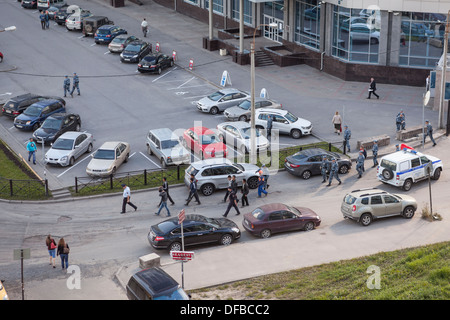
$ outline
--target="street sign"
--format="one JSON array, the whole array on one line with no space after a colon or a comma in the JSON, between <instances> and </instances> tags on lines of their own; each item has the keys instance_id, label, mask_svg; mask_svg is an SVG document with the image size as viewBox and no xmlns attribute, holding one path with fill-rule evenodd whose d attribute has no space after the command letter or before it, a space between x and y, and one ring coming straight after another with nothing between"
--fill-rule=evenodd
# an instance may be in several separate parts
<instances>
[{"instance_id":1,"label":"street sign","mask_svg":"<svg viewBox=\"0 0 450 320\"><path fill-rule=\"evenodd\" d=\"M178 223L178 224L182 224L182 223L185 219L185 211L183 208L178 215L179 222Z\"/></svg>"},{"instance_id":2,"label":"street sign","mask_svg":"<svg viewBox=\"0 0 450 320\"><path fill-rule=\"evenodd\" d=\"M156 42L156 52L159 52L160 50L160 43L158 42Z\"/></svg>"},{"instance_id":3,"label":"street sign","mask_svg":"<svg viewBox=\"0 0 450 320\"><path fill-rule=\"evenodd\" d=\"M25 248L27 249L14 249L13 252L13 259L16 260L26 259L30 259L30 248Z\"/></svg>"},{"instance_id":4,"label":"street sign","mask_svg":"<svg viewBox=\"0 0 450 320\"><path fill-rule=\"evenodd\" d=\"M193 70L193 66L194 62L193 59L190 59L189 66L189 70Z\"/></svg>"},{"instance_id":5,"label":"street sign","mask_svg":"<svg viewBox=\"0 0 450 320\"><path fill-rule=\"evenodd\" d=\"M230 76L229 75L227 71L225 70L222 75L220 84L221 84L222 87L225 87L228 83L228 85L232 85Z\"/></svg>"},{"instance_id":6,"label":"street sign","mask_svg":"<svg viewBox=\"0 0 450 320\"><path fill-rule=\"evenodd\" d=\"M172 56L174 61L178 60L177 59L177 54L175 50L173 50Z\"/></svg>"},{"instance_id":7,"label":"street sign","mask_svg":"<svg viewBox=\"0 0 450 320\"><path fill-rule=\"evenodd\" d=\"M170 254L173 260L184 261L189 261L193 259L194 257L194 252L188 251L170 251Z\"/></svg>"}]
</instances>

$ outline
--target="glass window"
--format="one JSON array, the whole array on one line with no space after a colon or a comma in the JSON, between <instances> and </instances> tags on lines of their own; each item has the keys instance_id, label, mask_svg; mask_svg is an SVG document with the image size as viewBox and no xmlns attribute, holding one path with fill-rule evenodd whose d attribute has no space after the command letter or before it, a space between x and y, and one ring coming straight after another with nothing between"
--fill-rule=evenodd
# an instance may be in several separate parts
<instances>
[{"instance_id":1,"label":"glass window","mask_svg":"<svg viewBox=\"0 0 450 320\"><path fill-rule=\"evenodd\" d=\"M295 42L311 47L315 49L319 49L320 45L320 7L318 0L303 0L295 2Z\"/></svg>"},{"instance_id":2,"label":"glass window","mask_svg":"<svg viewBox=\"0 0 450 320\"><path fill-rule=\"evenodd\" d=\"M223 14L223 1L225 0L213 0L213 11L214 13ZM209 9L209 0L205 0L205 8L208 9Z\"/></svg>"},{"instance_id":3,"label":"glass window","mask_svg":"<svg viewBox=\"0 0 450 320\"><path fill-rule=\"evenodd\" d=\"M252 3L248 0L244 0L243 4L244 6L244 23L247 24L251 24L252 22ZM240 1L241 0L232 0L232 18L238 21L239 21L240 7L239 9Z\"/></svg>"},{"instance_id":4,"label":"glass window","mask_svg":"<svg viewBox=\"0 0 450 320\"><path fill-rule=\"evenodd\" d=\"M195 5L199 6L197 5L199 5L199 0L184 0L184 2L189 3Z\"/></svg>"},{"instance_id":5,"label":"glass window","mask_svg":"<svg viewBox=\"0 0 450 320\"><path fill-rule=\"evenodd\" d=\"M380 204L382 204L382 200L381 196L372 196L371 199L371 205Z\"/></svg>"}]
</instances>

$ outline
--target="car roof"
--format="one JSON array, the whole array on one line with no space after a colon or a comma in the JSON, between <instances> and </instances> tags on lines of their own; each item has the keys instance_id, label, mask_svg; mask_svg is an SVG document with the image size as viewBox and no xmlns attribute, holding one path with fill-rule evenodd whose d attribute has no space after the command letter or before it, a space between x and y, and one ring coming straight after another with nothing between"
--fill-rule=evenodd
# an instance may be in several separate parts
<instances>
[{"instance_id":1,"label":"car roof","mask_svg":"<svg viewBox=\"0 0 450 320\"><path fill-rule=\"evenodd\" d=\"M149 132L150 132L154 135L160 139L167 140L169 140L176 136L172 130L168 128L159 128L157 129L150 129Z\"/></svg>"},{"instance_id":2,"label":"car roof","mask_svg":"<svg viewBox=\"0 0 450 320\"><path fill-rule=\"evenodd\" d=\"M198 135L208 134L213 133L215 134L216 132L213 130L209 128L205 127L201 127L197 126L198 127L192 127L187 129L192 131Z\"/></svg>"},{"instance_id":3,"label":"car roof","mask_svg":"<svg viewBox=\"0 0 450 320\"><path fill-rule=\"evenodd\" d=\"M133 41L128 45L132 44L130 45L134 45L133 44L135 45L138 44L142 44L147 43L146 41L139 39L137 39Z\"/></svg>"},{"instance_id":4,"label":"car roof","mask_svg":"<svg viewBox=\"0 0 450 320\"><path fill-rule=\"evenodd\" d=\"M289 111L284 109L266 108L258 108L260 109L256 109L256 113L270 113L282 115L286 114Z\"/></svg>"},{"instance_id":5,"label":"car roof","mask_svg":"<svg viewBox=\"0 0 450 320\"><path fill-rule=\"evenodd\" d=\"M264 213L268 213L281 210L286 210L287 208L288 207L284 204L280 203L270 203L272 204L268 204L260 206L259 205L259 209L261 209Z\"/></svg>"},{"instance_id":6,"label":"car roof","mask_svg":"<svg viewBox=\"0 0 450 320\"><path fill-rule=\"evenodd\" d=\"M216 91L216 92L218 91L225 94L233 93L238 92L242 92L241 90L233 88L223 88Z\"/></svg>"},{"instance_id":7,"label":"car roof","mask_svg":"<svg viewBox=\"0 0 450 320\"><path fill-rule=\"evenodd\" d=\"M102 25L102 26L97 29L110 29L117 26L113 25Z\"/></svg>"},{"instance_id":8,"label":"car roof","mask_svg":"<svg viewBox=\"0 0 450 320\"><path fill-rule=\"evenodd\" d=\"M20 95L10 98L9 101L11 101L18 102L34 98L41 97L41 95L39 95L31 93L27 93L25 94Z\"/></svg>"},{"instance_id":9,"label":"car roof","mask_svg":"<svg viewBox=\"0 0 450 320\"><path fill-rule=\"evenodd\" d=\"M139 271L132 276L134 278L151 293L153 297L159 296L173 289L177 289L179 285L171 276L164 271L158 267L154 267Z\"/></svg>"},{"instance_id":10,"label":"car roof","mask_svg":"<svg viewBox=\"0 0 450 320\"><path fill-rule=\"evenodd\" d=\"M248 128L252 126L248 123L243 121L237 121L231 122L225 122L218 125L224 126L229 125L239 129Z\"/></svg>"},{"instance_id":11,"label":"car roof","mask_svg":"<svg viewBox=\"0 0 450 320\"><path fill-rule=\"evenodd\" d=\"M323 149L319 148L308 148L310 149L305 149L298 152L299 153L309 156L317 155L322 154L329 154L329 152Z\"/></svg>"},{"instance_id":12,"label":"car roof","mask_svg":"<svg viewBox=\"0 0 450 320\"><path fill-rule=\"evenodd\" d=\"M389 194L389 193L383 190L376 188L366 188L364 189L360 189L354 190L350 192L351 195L357 197L362 197L371 195L382 194Z\"/></svg>"},{"instance_id":13,"label":"car roof","mask_svg":"<svg viewBox=\"0 0 450 320\"><path fill-rule=\"evenodd\" d=\"M51 115L47 118L62 119L63 119L67 116L71 115L72 114L62 113L56 113Z\"/></svg>"},{"instance_id":14,"label":"car roof","mask_svg":"<svg viewBox=\"0 0 450 320\"><path fill-rule=\"evenodd\" d=\"M99 149L114 149L118 144L122 143L127 144L126 142L116 141L107 141L109 142L104 142Z\"/></svg>"},{"instance_id":15,"label":"car roof","mask_svg":"<svg viewBox=\"0 0 450 320\"><path fill-rule=\"evenodd\" d=\"M233 163L228 159L226 158L209 158L211 159L207 159L198 161L191 163L191 167L192 166L195 168L202 168L210 166L225 164L230 165Z\"/></svg>"},{"instance_id":16,"label":"car roof","mask_svg":"<svg viewBox=\"0 0 450 320\"><path fill-rule=\"evenodd\" d=\"M416 158L419 156L423 156L425 154L419 153L421 152L413 151L414 152L401 150L400 151L394 152L394 153L383 156L382 159L385 159L394 162L399 162Z\"/></svg>"},{"instance_id":17,"label":"car roof","mask_svg":"<svg viewBox=\"0 0 450 320\"><path fill-rule=\"evenodd\" d=\"M108 17L105 16L92 16L88 17L84 20L87 21L100 19L104 19Z\"/></svg>"},{"instance_id":18,"label":"car roof","mask_svg":"<svg viewBox=\"0 0 450 320\"><path fill-rule=\"evenodd\" d=\"M70 139L75 139L82 134L90 135L89 133L73 131L68 131L64 133L57 139L61 138Z\"/></svg>"},{"instance_id":19,"label":"car roof","mask_svg":"<svg viewBox=\"0 0 450 320\"><path fill-rule=\"evenodd\" d=\"M35 103L31 104L34 106L45 107L56 102L60 102L59 100L53 99L44 99L46 100L39 101Z\"/></svg>"}]
</instances>

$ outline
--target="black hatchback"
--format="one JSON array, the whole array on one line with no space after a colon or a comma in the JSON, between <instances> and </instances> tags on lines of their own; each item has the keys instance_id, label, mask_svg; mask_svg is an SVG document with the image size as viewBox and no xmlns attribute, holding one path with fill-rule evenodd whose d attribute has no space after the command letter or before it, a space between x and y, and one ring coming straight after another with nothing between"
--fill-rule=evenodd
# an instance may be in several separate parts
<instances>
[{"instance_id":1,"label":"black hatchback","mask_svg":"<svg viewBox=\"0 0 450 320\"><path fill-rule=\"evenodd\" d=\"M183 222L183 227L184 245L189 246L208 243L217 242L223 245L228 245L241 236L238 226L231 220L224 218L210 218L195 214L188 214ZM148 241L155 249L167 249L170 251L182 251L181 226L178 222L178 217L174 217L152 226L148 235Z\"/></svg>"},{"instance_id":2,"label":"black hatchback","mask_svg":"<svg viewBox=\"0 0 450 320\"><path fill-rule=\"evenodd\" d=\"M143 57L152 52L152 44L146 42L141 40L136 40L127 45L120 55L120 58L121 62L130 62L135 63L139 62L142 58Z\"/></svg>"},{"instance_id":3,"label":"black hatchback","mask_svg":"<svg viewBox=\"0 0 450 320\"><path fill-rule=\"evenodd\" d=\"M35 94L30 93L26 93L12 98L5 103L2 108L2 114L11 118L15 118L21 114L26 109L31 105L42 100L53 99L59 100L65 106L65 100L61 98L57 97L49 96L43 96Z\"/></svg>"}]
</instances>

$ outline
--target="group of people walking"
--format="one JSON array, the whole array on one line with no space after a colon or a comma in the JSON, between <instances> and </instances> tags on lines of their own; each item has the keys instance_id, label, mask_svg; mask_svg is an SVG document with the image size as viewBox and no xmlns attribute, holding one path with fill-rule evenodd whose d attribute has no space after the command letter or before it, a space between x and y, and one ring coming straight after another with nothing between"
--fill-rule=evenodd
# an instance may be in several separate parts
<instances>
[{"instance_id":1,"label":"group of people walking","mask_svg":"<svg viewBox=\"0 0 450 320\"><path fill-rule=\"evenodd\" d=\"M66 74L63 85L64 92L64 96L65 98L67 93L69 93L73 98L73 94L76 88L77 90L78 95L80 95L79 80L78 74L74 72L73 74L72 89L71 91L70 88L70 80L68 76Z\"/></svg>"},{"instance_id":2,"label":"group of people walking","mask_svg":"<svg viewBox=\"0 0 450 320\"><path fill-rule=\"evenodd\" d=\"M68 267L68 261L70 250L68 243L65 241L63 237L61 237L57 244L53 237L49 234L46 239L45 244L47 248L49 255L50 259L50 263L49 264L54 268L56 268L56 257L59 256L61 260L61 265L62 269L67 269Z\"/></svg>"},{"instance_id":3,"label":"group of people walking","mask_svg":"<svg viewBox=\"0 0 450 320\"><path fill-rule=\"evenodd\" d=\"M49 12L47 11L41 11L41 13L39 17L40 18L41 26L42 30L49 29L49 19L50 21Z\"/></svg>"}]
</instances>

